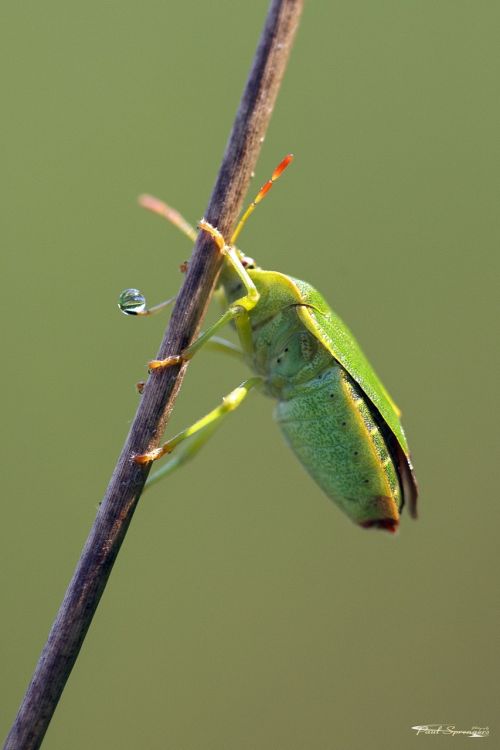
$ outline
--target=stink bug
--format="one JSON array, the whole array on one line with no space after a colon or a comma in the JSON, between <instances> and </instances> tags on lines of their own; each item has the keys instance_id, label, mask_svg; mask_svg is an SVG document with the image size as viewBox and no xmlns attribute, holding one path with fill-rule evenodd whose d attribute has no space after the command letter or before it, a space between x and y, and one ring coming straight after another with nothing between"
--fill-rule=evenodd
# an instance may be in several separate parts
<instances>
[{"instance_id":1,"label":"stink bug","mask_svg":"<svg viewBox=\"0 0 500 750\"><path fill-rule=\"evenodd\" d=\"M207 440L226 415L240 404L251 389L256 388L277 400L275 417L288 443L310 475L324 491L354 522L364 527L378 527L392 532L397 529L401 510L407 500L411 516L416 517L417 488L405 435L401 426L399 410L380 381L349 330L317 291L307 283L279 272L263 270L237 248L235 243L248 217L292 160L289 154L278 166L247 209L228 243L219 231L203 219L198 228L210 235L224 257L219 283L225 310L222 317L185 350L168 359L150 361L149 366L151 372L191 358L202 346L209 345L242 358L256 374L224 398L221 405L159 448L134 458L138 463L148 463L170 453L181 443L190 438L149 481L155 481L191 458ZM194 241L197 233L180 214L156 198L144 196L139 200L143 206L167 219ZM120 295L119 308L127 314L148 315L172 300L148 309L140 292L131 288ZM242 349L215 336L219 329L230 322L235 326Z\"/></svg>"}]
</instances>

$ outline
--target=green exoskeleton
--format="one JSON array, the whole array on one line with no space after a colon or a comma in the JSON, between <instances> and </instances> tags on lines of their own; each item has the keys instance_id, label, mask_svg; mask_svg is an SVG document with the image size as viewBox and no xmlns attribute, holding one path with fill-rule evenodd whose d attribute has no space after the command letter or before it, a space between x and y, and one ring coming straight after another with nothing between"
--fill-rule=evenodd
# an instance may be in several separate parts
<instances>
[{"instance_id":1,"label":"green exoskeleton","mask_svg":"<svg viewBox=\"0 0 500 750\"><path fill-rule=\"evenodd\" d=\"M150 481L169 473L194 455L208 439L227 413L235 409L254 387L276 400L275 417L288 443L311 476L331 499L355 522L364 527L377 527L392 531L397 529L403 504L408 501L411 516L416 517L417 488L405 435L400 422L400 413L346 326L310 284L279 272L263 270L237 248L235 243L245 221L292 159L290 154L280 164L244 214L228 244L218 230L203 220L199 223L200 230L209 233L225 258L218 285L224 298L225 311L221 318L184 351L166 360L153 360L149 365L151 371L191 358L202 346L209 345L232 354L239 354L255 374L224 398L221 405L157 449L134 458L141 463L153 461L171 452L187 440L183 447L172 455L167 464ZM193 240L197 233L177 212L155 198L142 196L142 205L166 218ZM169 302L148 309L139 290L129 289L121 294L119 306L127 314L150 314ZM234 323L242 349L215 336L228 322Z\"/></svg>"}]
</instances>

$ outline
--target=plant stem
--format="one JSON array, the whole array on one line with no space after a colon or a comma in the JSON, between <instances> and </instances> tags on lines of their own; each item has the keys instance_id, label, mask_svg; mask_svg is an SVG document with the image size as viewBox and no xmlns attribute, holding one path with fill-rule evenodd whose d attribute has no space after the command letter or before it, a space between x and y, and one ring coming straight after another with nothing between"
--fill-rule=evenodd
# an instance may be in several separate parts
<instances>
[{"instance_id":1,"label":"plant stem","mask_svg":"<svg viewBox=\"0 0 500 750\"><path fill-rule=\"evenodd\" d=\"M40 746L67 680L74 665L144 487L150 467L134 463L133 456L157 447L183 380L187 363L153 372L146 383L137 412L78 563L14 723L4 745L4 750L31 750ZM205 216L210 223L219 228L226 237L230 235L238 214L261 148L301 15L303 0L272 0L247 82ZM209 236L202 231L198 236L185 280L172 313L171 319L156 358L161 359L180 352L196 337L221 267L222 257Z\"/></svg>"}]
</instances>

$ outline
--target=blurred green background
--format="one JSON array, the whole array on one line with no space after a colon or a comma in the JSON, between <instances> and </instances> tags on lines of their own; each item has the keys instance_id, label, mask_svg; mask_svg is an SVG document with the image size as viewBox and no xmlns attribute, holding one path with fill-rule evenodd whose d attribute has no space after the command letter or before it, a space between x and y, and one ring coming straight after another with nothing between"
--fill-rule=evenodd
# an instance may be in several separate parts
<instances>
[{"instance_id":1,"label":"blurred green background","mask_svg":"<svg viewBox=\"0 0 500 750\"><path fill-rule=\"evenodd\" d=\"M499 76L497 2L458 0L413 3L342 0L308 4L252 187L254 193L287 151L296 153L296 162L247 226L239 244L266 267L284 271L317 285L353 330L402 409L421 488L420 521L404 516L399 536L359 530L324 497L285 446L272 419L272 402L254 394L229 420L197 460L143 498L82 651L45 740L46 748L171 748L177 750L310 750L421 747L448 740L415 736L412 725L446 722L463 729L490 726L492 746L498 742L497 458L499 421L494 416L498 338L492 330L498 294ZM84 542L138 402L134 387L160 342L166 319L128 319L116 310L117 294L129 285L146 291L151 304L175 293L181 281L177 266L191 254L188 240L136 206L136 194L147 190L168 200L194 222L204 213L266 12L267 0L250 3L76 2L4 3L1 21L2 130L1 155L3 354L2 379L3 500L1 540L1 735L8 731ZM238 363L204 352L191 365L170 426L173 433L207 411L247 375Z\"/></svg>"}]
</instances>

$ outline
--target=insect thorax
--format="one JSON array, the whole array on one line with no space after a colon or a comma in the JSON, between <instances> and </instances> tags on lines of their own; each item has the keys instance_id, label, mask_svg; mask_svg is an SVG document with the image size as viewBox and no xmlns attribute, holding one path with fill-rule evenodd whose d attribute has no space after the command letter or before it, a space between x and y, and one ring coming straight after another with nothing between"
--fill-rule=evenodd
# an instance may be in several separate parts
<instances>
[{"instance_id":1,"label":"insect thorax","mask_svg":"<svg viewBox=\"0 0 500 750\"><path fill-rule=\"evenodd\" d=\"M314 336L306 330L298 316L296 305L291 305L275 313L265 320L252 320L254 352L251 363L254 370L264 378L268 394L279 399L288 399L296 387L316 378L332 364L332 356Z\"/></svg>"},{"instance_id":2,"label":"insect thorax","mask_svg":"<svg viewBox=\"0 0 500 750\"><path fill-rule=\"evenodd\" d=\"M288 391L300 384L315 378L332 363L332 356L317 338L306 329L298 314L300 299L289 278L280 273L258 269L249 269L249 274L260 295L259 303L249 312L253 352L247 352L247 360L249 365L255 372L263 377L268 395L279 399L288 398ZM225 266L221 275L221 282L227 303L232 304L245 293L243 285L231 268Z\"/></svg>"}]
</instances>

